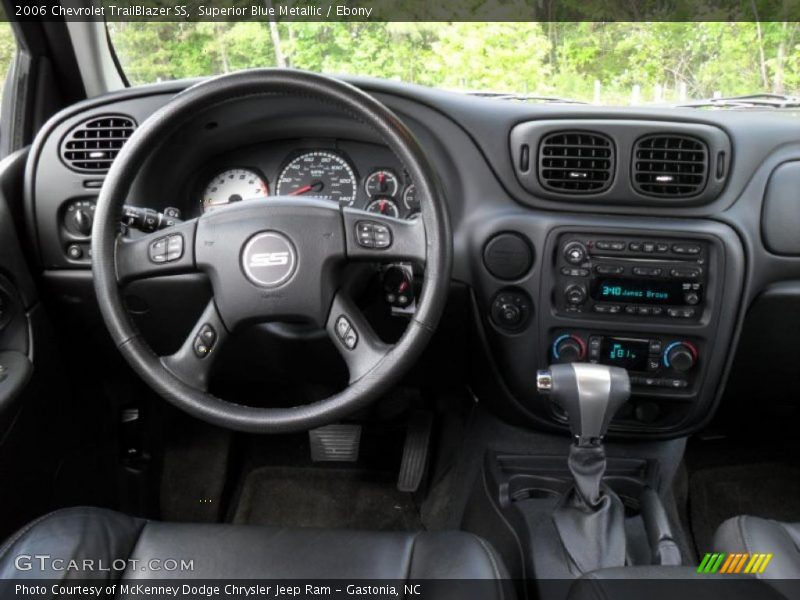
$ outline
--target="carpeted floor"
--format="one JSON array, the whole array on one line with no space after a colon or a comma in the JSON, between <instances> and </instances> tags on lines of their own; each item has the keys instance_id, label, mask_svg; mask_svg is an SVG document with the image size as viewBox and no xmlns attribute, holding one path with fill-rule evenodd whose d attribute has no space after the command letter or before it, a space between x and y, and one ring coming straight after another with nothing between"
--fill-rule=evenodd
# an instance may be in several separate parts
<instances>
[{"instance_id":1,"label":"carpeted floor","mask_svg":"<svg viewBox=\"0 0 800 600\"><path fill-rule=\"evenodd\" d=\"M410 531L423 529L419 514L410 494L398 492L396 488L396 477L357 469L261 467L252 471L246 477L233 518L234 523L278 526Z\"/></svg>"},{"instance_id":2,"label":"carpeted floor","mask_svg":"<svg viewBox=\"0 0 800 600\"><path fill-rule=\"evenodd\" d=\"M698 470L691 474L689 480L689 512L692 531L699 555L712 550L712 540L714 532L721 523L730 517L745 514L785 521L800 521L800 467L779 462L764 462L755 464L720 466Z\"/></svg>"}]
</instances>

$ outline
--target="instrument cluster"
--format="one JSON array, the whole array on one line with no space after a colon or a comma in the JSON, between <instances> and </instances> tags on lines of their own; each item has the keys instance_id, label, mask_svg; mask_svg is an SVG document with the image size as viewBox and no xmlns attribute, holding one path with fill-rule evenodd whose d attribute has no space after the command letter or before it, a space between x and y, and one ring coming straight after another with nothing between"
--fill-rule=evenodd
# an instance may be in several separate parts
<instances>
[{"instance_id":1,"label":"instrument cluster","mask_svg":"<svg viewBox=\"0 0 800 600\"><path fill-rule=\"evenodd\" d=\"M207 165L198 173L193 202L204 213L235 202L268 201L271 196L293 196L334 201L344 206L359 208L397 218L412 219L419 216L420 202L414 185L406 171L388 148L372 144L337 140L303 140L295 142L280 142L241 150L219 158Z\"/></svg>"}]
</instances>

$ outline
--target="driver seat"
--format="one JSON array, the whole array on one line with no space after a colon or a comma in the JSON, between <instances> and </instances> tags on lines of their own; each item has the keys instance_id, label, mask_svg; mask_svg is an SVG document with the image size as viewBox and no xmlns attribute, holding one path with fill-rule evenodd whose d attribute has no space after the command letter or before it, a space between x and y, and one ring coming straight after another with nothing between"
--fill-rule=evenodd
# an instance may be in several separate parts
<instances>
[{"instance_id":1,"label":"driver seat","mask_svg":"<svg viewBox=\"0 0 800 600\"><path fill-rule=\"evenodd\" d=\"M508 599L514 596L508 586L508 577L500 559L488 543L476 536L462 531L413 533L310 529L288 529L245 525L169 523L136 518L106 509L78 507L64 509L45 515L22 528L0 547L0 581L27 579L88 579L109 581L147 579L293 579L316 580L332 579L365 580L392 580L402 586L405 582L415 580L425 586L425 580L472 580L456 597L475 594L475 598ZM192 561L191 568L180 569L181 560ZM84 561L94 561L89 569L84 568ZM70 561L76 561L77 569L69 569ZM485 585L477 585L475 580L484 580Z\"/></svg>"}]
</instances>

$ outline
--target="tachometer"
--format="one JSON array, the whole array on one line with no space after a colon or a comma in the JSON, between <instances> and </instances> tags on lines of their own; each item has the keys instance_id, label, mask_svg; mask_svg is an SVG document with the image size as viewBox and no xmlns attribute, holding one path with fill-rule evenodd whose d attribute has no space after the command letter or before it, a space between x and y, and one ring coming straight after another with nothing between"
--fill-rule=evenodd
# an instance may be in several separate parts
<instances>
[{"instance_id":1,"label":"tachometer","mask_svg":"<svg viewBox=\"0 0 800 600\"><path fill-rule=\"evenodd\" d=\"M326 151L310 151L295 158L288 163L279 176L276 186L276 193L280 195L305 196L336 201L345 206L351 206L356 198L356 176L349 164L339 155Z\"/></svg>"},{"instance_id":2,"label":"tachometer","mask_svg":"<svg viewBox=\"0 0 800 600\"><path fill-rule=\"evenodd\" d=\"M202 197L202 208L204 212L229 203L255 198L263 198L269 196L267 184L256 172L248 169L239 168L224 171L212 179L205 188Z\"/></svg>"}]
</instances>

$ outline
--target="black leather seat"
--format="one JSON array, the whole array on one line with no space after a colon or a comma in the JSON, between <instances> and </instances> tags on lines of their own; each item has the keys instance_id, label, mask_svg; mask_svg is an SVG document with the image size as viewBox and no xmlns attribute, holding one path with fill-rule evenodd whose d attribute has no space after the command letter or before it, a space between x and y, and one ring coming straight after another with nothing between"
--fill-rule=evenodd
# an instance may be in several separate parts
<instances>
[{"instance_id":1,"label":"black leather seat","mask_svg":"<svg viewBox=\"0 0 800 600\"><path fill-rule=\"evenodd\" d=\"M0 549L0 581L11 579L166 579L307 579L392 580L396 581L446 579L486 580L479 597L510 598L507 576L501 561L489 544L472 534L457 531L409 533L299 529L293 530L266 527L208 524L165 523L130 517L110 510L91 508L70 508L51 513L33 522L12 536ZM94 570L64 570L70 560L94 560ZM180 560L193 561L191 570L180 570ZM166 570L168 559L176 560L178 569ZM18 557L31 557L48 554L46 562ZM111 571L98 571L99 561ZM149 563L156 558L161 563Z\"/></svg>"},{"instance_id":2,"label":"black leather seat","mask_svg":"<svg viewBox=\"0 0 800 600\"><path fill-rule=\"evenodd\" d=\"M743 515L729 519L718 528L714 537L714 551L730 553L734 552L761 553L773 554L764 572L757 576L765 579L785 580L800 578L800 523L784 523L752 516Z\"/></svg>"}]
</instances>

